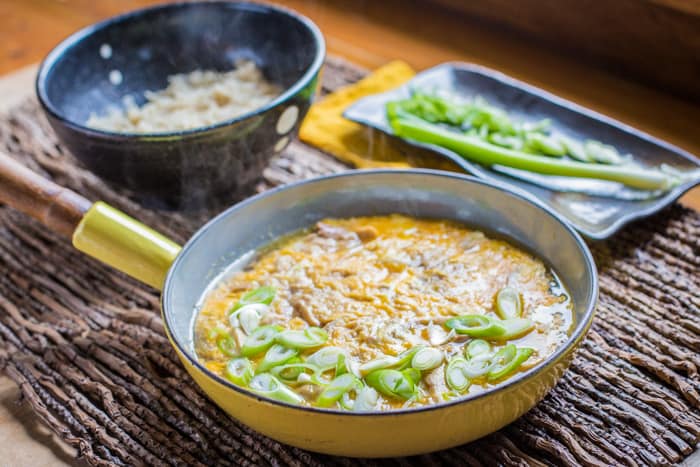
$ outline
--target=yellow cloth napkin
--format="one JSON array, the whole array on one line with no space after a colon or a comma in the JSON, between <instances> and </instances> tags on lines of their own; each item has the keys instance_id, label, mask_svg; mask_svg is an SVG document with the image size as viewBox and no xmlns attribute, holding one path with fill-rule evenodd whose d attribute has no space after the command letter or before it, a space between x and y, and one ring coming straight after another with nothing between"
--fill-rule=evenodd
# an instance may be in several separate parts
<instances>
[{"instance_id":1,"label":"yellow cloth napkin","mask_svg":"<svg viewBox=\"0 0 700 467\"><path fill-rule=\"evenodd\" d=\"M457 165L436 156L430 151L421 150L400 142L380 132L343 118L343 113L348 106L360 98L373 94L377 94L398 87L413 77L415 73L407 63L397 60L384 65L362 80L333 92L317 103L311 106L299 130L299 138L306 143L316 147L360 169L422 167L446 170L462 171Z\"/></svg>"},{"instance_id":2,"label":"yellow cloth napkin","mask_svg":"<svg viewBox=\"0 0 700 467\"><path fill-rule=\"evenodd\" d=\"M341 160L360 168L393 167L406 167L408 166L396 149L371 137L372 130L341 117L344 110L355 101L368 95L380 93L399 86L412 78L416 74L409 65L401 61L395 61L383 66L357 83L341 88L327 96L319 102L312 105L300 128L299 136L301 140L333 155Z\"/></svg>"},{"instance_id":3,"label":"yellow cloth napkin","mask_svg":"<svg viewBox=\"0 0 700 467\"><path fill-rule=\"evenodd\" d=\"M319 102L312 105L300 128L299 136L302 141L329 153L341 160L351 164L358 168L402 168L416 166L449 169L454 170L454 166L445 163L433 156L426 162L424 154L405 145L402 146L381 133L343 118L342 113L353 102L368 95L380 93L399 86L413 77L415 73L407 63L400 61L393 61L376 70L371 74L357 83L340 89L332 93Z\"/></svg>"}]
</instances>

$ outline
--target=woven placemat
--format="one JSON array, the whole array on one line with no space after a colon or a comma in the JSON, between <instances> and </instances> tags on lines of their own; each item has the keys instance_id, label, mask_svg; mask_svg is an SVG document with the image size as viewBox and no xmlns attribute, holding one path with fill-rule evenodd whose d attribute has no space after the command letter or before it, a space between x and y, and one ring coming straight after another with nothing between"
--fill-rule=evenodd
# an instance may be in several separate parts
<instances>
[{"instance_id":1,"label":"woven placemat","mask_svg":"<svg viewBox=\"0 0 700 467\"><path fill-rule=\"evenodd\" d=\"M665 465L682 461L700 441L700 215L676 204L656 216L626 228L610 241L592 245L600 272L600 301L593 327L569 371L542 403L511 425L479 441L450 450L408 459L370 460L331 458L286 446L259 435L226 416L202 394L181 367L163 332L157 293L73 250L68 243L29 218L0 206L0 368L20 386L24 398L45 423L92 465L391 465ZM209 215L189 216L143 209L125 193L111 188L83 168L59 145L32 99L0 119L0 148L39 172L93 200L103 199L177 240L184 241ZM296 141L266 169L260 189L316 175L347 170L344 164ZM364 72L346 63L330 59L324 74L324 93L360 78Z\"/></svg>"}]
</instances>

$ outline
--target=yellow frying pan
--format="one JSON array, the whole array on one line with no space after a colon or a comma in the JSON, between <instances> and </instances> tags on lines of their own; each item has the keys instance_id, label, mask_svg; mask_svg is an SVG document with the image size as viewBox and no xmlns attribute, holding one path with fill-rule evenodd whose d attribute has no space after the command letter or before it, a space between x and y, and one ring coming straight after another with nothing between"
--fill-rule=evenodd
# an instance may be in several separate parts
<instances>
[{"instance_id":1,"label":"yellow frying pan","mask_svg":"<svg viewBox=\"0 0 700 467\"><path fill-rule=\"evenodd\" d=\"M74 247L162 291L162 312L167 334L185 368L212 400L232 416L260 432L285 443L320 452L339 455L375 457L412 455L447 448L484 436L515 420L538 402L562 375L591 323L597 294L597 275L592 256L580 236L554 212L522 192L452 173L424 170L348 172L293 184L261 194L231 207L202 227L183 248L103 202L92 203L79 195L42 178L5 156L0 155L0 201L31 215L60 234L71 237ZM386 412L356 413L296 406L259 397L216 376L198 363L193 349L191 324L196 305L212 280L238 257L280 236L308 226L323 218L388 214L392 213L456 220L510 239L546 261L557 273L573 297L576 324L567 342L541 364L485 392L437 405Z\"/></svg>"}]
</instances>

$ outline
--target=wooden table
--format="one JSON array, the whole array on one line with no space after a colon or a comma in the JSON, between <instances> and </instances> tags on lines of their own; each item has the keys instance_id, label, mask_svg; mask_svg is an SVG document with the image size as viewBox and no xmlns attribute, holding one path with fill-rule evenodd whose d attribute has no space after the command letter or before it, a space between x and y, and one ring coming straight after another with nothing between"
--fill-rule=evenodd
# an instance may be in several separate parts
<instances>
[{"instance_id":1,"label":"wooden table","mask_svg":"<svg viewBox=\"0 0 700 467\"><path fill-rule=\"evenodd\" d=\"M335 0L285 0L280 2L309 16L321 27L327 39L329 52L340 55L371 69L395 58L403 59L419 70L445 61L456 60L470 61L494 68L612 117L673 143L695 154L700 154L700 135L696 127L700 119L700 107L664 93L614 76L603 70L593 69L577 61L576 57L559 55L541 47L534 47L497 31L467 20L451 12L421 3L409 6L401 0L343 2ZM9 74L0 80L0 112L30 94L37 62L57 43L76 29L114 14L157 2L150 0L3 0L0 5L3 26L0 30L0 74ZM74 463L61 445L37 426L37 420L27 409L15 404L19 393L7 378L0 376L0 466L25 465L62 465ZM683 198L684 203L700 210L700 189L695 189ZM685 463L700 462L697 453Z\"/></svg>"}]
</instances>

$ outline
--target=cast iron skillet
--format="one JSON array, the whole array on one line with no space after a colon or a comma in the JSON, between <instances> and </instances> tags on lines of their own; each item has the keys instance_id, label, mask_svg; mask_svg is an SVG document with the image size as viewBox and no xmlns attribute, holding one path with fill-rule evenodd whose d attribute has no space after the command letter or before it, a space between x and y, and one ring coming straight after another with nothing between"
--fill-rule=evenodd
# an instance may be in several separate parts
<instances>
[{"instance_id":1,"label":"cast iron skillet","mask_svg":"<svg viewBox=\"0 0 700 467\"><path fill-rule=\"evenodd\" d=\"M330 454L369 457L412 455L455 446L486 435L515 420L541 400L562 375L590 325L597 296L597 274L591 254L580 236L551 210L516 190L453 173L423 170L401 170L355 171L309 180L268 191L229 208L201 228L183 248L106 204L91 202L40 177L5 156L0 158L0 201L32 215L54 230L71 237L75 247L149 284L162 289L162 311L167 334L187 371L216 404L234 417L265 435L294 446ZM548 263L568 288L575 306L575 326L567 342L540 364L485 392L437 405L387 412L357 413L294 406L254 395L216 376L198 362L193 350L192 323L195 309L206 287L235 259L287 233L306 227L322 218L392 213L452 220L468 224L520 245Z\"/></svg>"}]
</instances>

